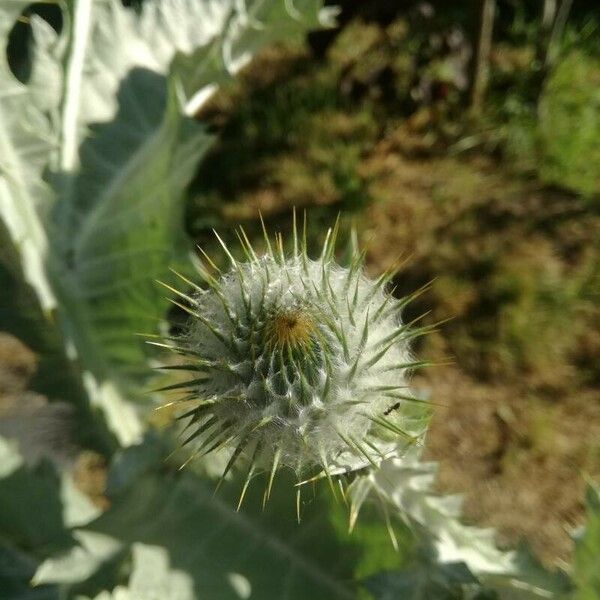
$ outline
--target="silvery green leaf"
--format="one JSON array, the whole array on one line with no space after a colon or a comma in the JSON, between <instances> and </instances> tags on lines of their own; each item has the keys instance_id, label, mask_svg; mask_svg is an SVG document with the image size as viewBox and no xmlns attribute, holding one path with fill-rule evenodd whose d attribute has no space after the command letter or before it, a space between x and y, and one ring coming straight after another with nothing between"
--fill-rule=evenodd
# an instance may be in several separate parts
<instances>
[{"instance_id":1,"label":"silvery green leaf","mask_svg":"<svg viewBox=\"0 0 600 600\"><path fill-rule=\"evenodd\" d=\"M510 572L514 567L514 553L501 551L495 546L493 530L464 526L460 521L461 498L457 496L444 496L436 494L433 489L437 467L434 463L425 463L420 460L420 452L415 448L413 452L409 452L401 457L388 459L382 463L380 469L367 475L373 491L381 496L399 511L400 515L409 519L429 531L433 539L440 561L445 563L464 562L474 573L491 572ZM355 495L353 488L350 494Z\"/></svg>"},{"instance_id":2,"label":"silvery green leaf","mask_svg":"<svg viewBox=\"0 0 600 600\"><path fill-rule=\"evenodd\" d=\"M86 524L98 517L101 511L91 500L91 499L78 488L73 479L69 473L64 473L61 478L61 484L60 495L63 507L63 522L66 527L78 527Z\"/></svg>"},{"instance_id":3,"label":"silvery green leaf","mask_svg":"<svg viewBox=\"0 0 600 600\"><path fill-rule=\"evenodd\" d=\"M117 0L93 4L88 14L85 0L75 4L73 24L79 19L88 26L89 38L82 39L82 28L73 27L74 55L78 48L85 54L78 68L75 54L68 63L67 72L82 83L80 93L68 83L63 108L60 173L54 178L61 193L54 220L55 254L61 258L52 263L52 277L60 294L64 328L73 342L88 373L86 379L91 398L106 414L108 423L123 445L140 440L143 425L127 401L140 393L140 379L147 378L147 344L137 333L156 333L156 322L163 316L168 305L157 279L170 281L169 269L186 250L183 228L183 194L197 164L213 140L199 123L185 116L188 102L199 93L204 99L236 69L224 49L230 48L248 55L269 40L286 36L291 30L302 31L312 22L308 17L318 13L319 2L303 1L301 10L291 11L291 4L282 1L216 2L194 2L187 0L145 3L140 14L123 8ZM170 66L175 55L183 64L188 56L194 66L192 74ZM77 161L68 147L79 143ZM80 142L81 133L89 130L91 135ZM78 163L81 170L76 174L69 173ZM250 28L252 37L244 36Z\"/></svg>"},{"instance_id":4,"label":"silvery green leaf","mask_svg":"<svg viewBox=\"0 0 600 600\"><path fill-rule=\"evenodd\" d=\"M143 4L139 12L127 9L117 0L80 0L73 5L72 18L72 36L83 55L78 63L73 56L70 62L73 85L78 85L79 89L66 90L67 97L71 94L75 97L71 107L75 116L66 116L78 124L79 136L85 132L84 127L86 123L105 122L113 118L117 109L116 97L122 82L133 68L143 68L166 76L170 63L177 52L188 54L205 45L213 39L224 34L227 22L235 8L235 3L230 0L211 0L200 2L193 0L151 0Z\"/></svg>"},{"instance_id":5,"label":"silvery green leaf","mask_svg":"<svg viewBox=\"0 0 600 600\"><path fill-rule=\"evenodd\" d=\"M34 469L21 465L0 479L0 538L7 543L32 549L40 557L66 547L72 543L70 534L65 527L63 521L63 507L60 495L60 479L49 463L42 463Z\"/></svg>"},{"instance_id":6,"label":"silvery green leaf","mask_svg":"<svg viewBox=\"0 0 600 600\"><path fill-rule=\"evenodd\" d=\"M84 124L111 120L117 109L116 96L123 80L132 69L141 68L165 75L176 55L190 58L200 49L212 46L213 65L219 63L218 79L225 73L232 74L245 64L256 50L268 42L289 37L313 28L331 24L330 12L322 11L317 0L276 1L250 0L149 0L143 3L139 12L124 8L117 0L79 0L72 4L70 33L74 45L67 63L67 82L66 97L72 99L67 108L73 113L65 116L65 121L78 124L67 133L80 138L85 134ZM209 97L205 88L218 82L206 77L208 60L195 61L195 68L178 73L188 102L199 92L203 98ZM200 108L201 102L193 100L194 109Z\"/></svg>"},{"instance_id":7,"label":"silvery green leaf","mask_svg":"<svg viewBox=\"0 0 600 600\"><path fill-rule=\"evenodd\" d=\"M92 575L104 564L112 560L122 551L123 545L117 540L110 536L95 532L75 530L72 535L78 543L65 551L45 560L38 568L33 579L34 585L61 583L59 584L69 584L84 581Z\"/></svg>"},{"instance_id":8,"label":"silvery green leaf","mask_svg":"<svg viewBox=\"0 0 600 600\"><path fill-rule=\"evenodd\" d=\"M164 598L175 600L194 600L193 581L190 575L183 571L172 569L169 564L169 557L167 551L162 547L134 543L132 547L133 568L129 583L129 587L132 599L140 597L150 600L160 600Z\"/></svg>"},{"instance_id":9,"label":"silvery green leaf","mask_svg":"<svg viewBox=\"0 0 600 600\"><path fill-rule=\"evenodd\" d=\"M98 516L100 511L91 502L74 484L69 472L58 473L49 461L43 459L33 466L26 463L16 441L8 437L0 436L0 536L3 540L22 544L43 554L56 548L69 546L72 540L68 527L86 524Z\"/></svg>"},{"instance_id":10,"label":"silvery green leaf","mask_svg":"<svg viewBox=\"0 0 600 600\"><path fill-rule=\"evenodd\" d=\"M63 329L74 343L87 374L85 379L92 401L103 409L109 425L122 443L131 443L141 438L142 426L133 409L124 399L128 382L147 375L145 340L136 334L155 331L156 321L163 316L167 303L156 279L164 278L182 248L183 191L201 154L207 149L210 140L201 126L182 115L174 90L167 96L164 79L148 71L134 70L123 83L120 110L114 122L94 129L94 137L82 145L83 166L78 182L85 181L80 191L80 219L72 226L77 233L70 236L71 248L58 250L66 259L52 262L51 271L61 303ZM131 90L153 100L132 108L128 94ZM132 116L139 118L138 124L132 127ZM139 384L132 389L139 395Z\"/></svg>"},{"instance_id":11,"label":"silvery green leaf","mask_svg":"<svg viewBox=\"0 0 600 600\"><path fill-rule=\"evenodd\" d=\"M20 251L25 279L34 289L44 310L48 311L57 305L44 265L48 252L48 235L44 225L44 216L49 209L52 198L51 189L41 180L44 169L57 144L56 134L53 128L51 115L57 108L56 88L61 83L61 73L56 70L55 48L59 43L52 29L40 20L33 17L32 24L34 35L34 59L30 87L21 83L11 73L3 45L0 60L0 215L7 228L13 243ZM2 0L0 4L0 39L4 42L13 24L28 3L16 1Z\"/></svg>"},{"instance_id":12,"label":"silvery green leaf","mask_svg":"<svg viewBox=\"0 0 600 600\"><path fill-rule=\"evenodd\" d=\"M263 486L251 486L247 499L247 511L238 513L228 495L238 495L241 481L228 484L215 496L214 483L210 484L191 473L165 474L161 461L150 471L127 468L134 478L111 498L111 508L95 521L77 531L76 536L92 533L114 539L114 552L123 557L140 545L162 548L162 554L152 557L162 564L158 571L168 564L169 581L183 589L188 577L193 583L194 597L206 600L232 600L244 598L285 598L289 600L304 600L311 597L330 600L355 599L356 593L352 578L356 548L341 544L330 522L328 513L315 506L299 526L296 520L294 495L289 482L281 483L280 489L287 493L275 494L265 512L260 511ZM46 562L35 578L66 585L73 585L78 578L83 584L96 565L98 570L115 555L109 553L93 561L93 538L89 537L81 544L82 552L70 551ZM115 581L110 587L113 600L126 592L122 589L114 590ZM129 589L137 581L134 569L130 570ZM53 569L54 560L63 566L59 570ZM87 570L80 570L82 561Z\"/></svg>"},{"instance_id":13,"label":"silvery green leaf","mask_svg":"<svg viewBox=\"0 0 600 600\"><path fill-rule=\"evenodd\" d=\"M73 543L70 533L63 524L63 508L60 496L60 480L49 463L44 463L35 468L27 467L16 442L0 435L0 600L48 600L57 598L56 589L46 586L37 590L31 590L29 582L41 559L55 552L60 552Z\"/></svg>"},{"instance_id":14,"label":"silvery green leaf","mask_svg":"<svg viewBox=\"0 0 600 600\"><path fill-rule=\"evenodd\" d=\"M194 600L196 597L194 593L192 579L186 572L170 569L168 554L164 548L137 543L132 545L132 566L128 586L118 586L110 592L106 590L95 596L94 600L161 600L165 599L174 600Z\"/></svg>"},{"instance_id":15,"label":"silvery green leaf","mask_svg":"<svg viewBox=\"0 0 600 600\"><path fill-rule=\"evenodd\" d=\"M518 599L553 598L569 589L565 576L559 572L550 572L544 569L524 551L503 551L496 546L494 539L494 530L464 525L461 521L461 498L457 496L443 496L434 491L436 463L423 463L420 458L420 451L415 448L413 452L381 462L380 470L375 470L364 476L371 484L371 496L395 508L399 517L412 524L416 535L421 538L421 543L432 548L439 562L445 564L462 562L486 585L499 592L502 599ZM357 480L349 487L353 514L357 514L366 498L364 481Z\"/></svg>"},{"instance_id":16,"label":"silvery green leaf","mask_svg":"<svg viewBox=\"0 0 600 600\"><path fill-rule=\"evenodd\" d=\"M4 437L0 437L0 479L8 476L22 466L23 462L23 458L19 452L17 443L13 440Z\"/></svg>"}]
</instances>

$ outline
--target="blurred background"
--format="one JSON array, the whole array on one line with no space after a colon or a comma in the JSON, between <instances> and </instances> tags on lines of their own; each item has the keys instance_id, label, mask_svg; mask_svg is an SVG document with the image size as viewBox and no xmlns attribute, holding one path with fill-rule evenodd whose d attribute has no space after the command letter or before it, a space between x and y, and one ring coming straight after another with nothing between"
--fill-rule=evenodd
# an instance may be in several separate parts
<instances>
[{"instance_id":1,"label":"blurred background","mask_svg":"<svg viewBox=\"0 0 600 600\"><path fill-rule=\"evenodd\" d=\"M515 542L525 535L537 555L548 564L570 557L569 529L582 521L585 480L600 476L600 8L587 0L498 0L422 2L371 0L334 2L341 8L336 28L311 34L305 42L285 44L263 51L232 84L224 87L197 116L217 134L219 141L203 162L188 193L186 231L208 251L214 246L212 227L234 242L234 227L241 224L258 239L258 210L272 230L290 231L292 206L309 214L310 239L317 245L339 212L346 236L355 227L372 276L402 262L394 281L396 295L404 295L432 281L431 287L404 314L408 321L428 311L425 322L447 321L413 348L419 359L443 363L419 373L415 382L438 404L428 442L428 456L441 462L441 489L466 494L466 516L474 523L497 526L502 541ZM12 336L0 334L0 416L16 403L31 406L44 432L43 398L27 389L36 369L36 356ZM88 454L83 459L84 487L101 499L103 462ZM27 29L12 31L13 69L26 68Z\"/></svg>"},{"instance_id":2,"label":"blurred background","mask_svg":"<svg viewBox=\"0 0 600 600\"><path fill-rule=\"evenodd\" d=\"M209 229L243 224L252 229L259 208L273 227L289 230L291 206L308 209L312 233L319 239L337 214L357 228L373 276L406 258L394 282L399 296L433 280L432 288L409 307L404 317L409 320L429 310L428 322L450 319L415 348L418 358L452 362L423 371L416 380L439 405L429 438L429 456L441 462L441 484L446 491L467 492L466 514L477 522L496 526L508 542L525 535L543 560L566 558L570 545L567 529L580 521L585 478L600 475L600 260L600 10L594 2L495 0L479 2L342 2L338 29L312 34L305 44L268 49L245 71L236 87L218 95L202 115L220 134L220 143L203 163L191 193L187 222L190 233L204 244L211 244Z\"/></svg>"}]
</instances>

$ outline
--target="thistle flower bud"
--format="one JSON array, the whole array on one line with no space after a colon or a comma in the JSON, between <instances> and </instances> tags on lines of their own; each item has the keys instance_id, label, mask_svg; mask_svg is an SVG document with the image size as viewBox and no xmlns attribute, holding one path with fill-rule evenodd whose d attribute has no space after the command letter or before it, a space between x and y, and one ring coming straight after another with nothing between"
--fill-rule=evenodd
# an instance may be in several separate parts
<instances>
[{"instance_id":1,"label":"thistle flower bud","mask_svg":"<svg viewBox=\"0 0 600 600\"><path fill-rule=\"evenodd\" d=\"M185 442L197 442L196 456L226 447L233 449L224 476L241 455L251 460L247 483L257 468L270 472L265 498L269 495L275 472L281 467L293 468L299 478L330 476L377 464L400 444L411 444L421 435L426 424L427 404L412 395L406 379L409 370L419 364L412 360L408 340L424 332L402 323L400 311L410 298L397 299L385 290L390 273L372 281L362 273L362 255L355 253L348 268L340 267L333 259L337 226L329 231L320 256L314 261L307 256L305 233L300 244L294 223L293 253L286 257L280 235L273 247L265 231L268 252L259 258L242 230L238 236L247 260L238 262L217 235L231 266L228 272L222 274L205 254L208 266L199 270L206 286L191 284L195 290L191 294L177 293L184 301L178 304L190 314L186 330L175 341L175 350L189 359L183 367L193 373L192 379L168 388L185 390L182 400L193 405L183 416L192 430ZM208 267L219 272L211 276Z\"/></svg>"}]
</instances>

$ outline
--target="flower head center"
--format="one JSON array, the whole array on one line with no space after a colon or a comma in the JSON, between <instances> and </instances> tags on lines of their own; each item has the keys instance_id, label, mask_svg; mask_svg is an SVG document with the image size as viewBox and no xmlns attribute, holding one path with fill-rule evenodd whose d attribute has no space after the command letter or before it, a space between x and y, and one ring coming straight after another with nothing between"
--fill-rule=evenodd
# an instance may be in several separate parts
<instances>
[{"instance_id":1,"label":"flower head center","mask_svg":"<svg viewBox=\"0 0 600 600\"><path fill-rule=\"evenodd\" d=\"M287 310L275 313L267 324L266 331L266 340L269 346L273 348L282 348L287 347L294 348L307 346L311 343L315 330L315 325L313 320L310 315L303 311L295 309L293 310Z\"/></svg>"}]
</instances>

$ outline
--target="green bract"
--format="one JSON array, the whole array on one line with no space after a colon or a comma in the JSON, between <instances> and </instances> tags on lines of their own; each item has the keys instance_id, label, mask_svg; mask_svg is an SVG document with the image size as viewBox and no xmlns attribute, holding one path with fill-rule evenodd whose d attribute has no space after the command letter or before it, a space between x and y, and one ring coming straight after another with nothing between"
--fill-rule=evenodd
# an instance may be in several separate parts
<instances>
[{"instance_id":1,"label":"green bract","mask_svg":"<svg viewBox=\"0 0 600 600\"><path fill-rule=\"evenodd\" d=\"M396 299L386 291L387 274L373 282L362 273L362 255L355 254L348 268L340 267L333 259L337 227L329 232L320 255L315 261L307 257L306 244L294 233L293 253L286 257L280 236L273 246L265 234L269 252L259 257L242 231L239 235L246 260L239 263L221 241L231 265L229 272L210 275L208 268L215 268L213 261L199 271L207 288L192 284L195 291L189 294L179 293L189 317L185 332L175 340L174 349L188 358L183 368L193 373L189 380L168 388L184 390L188 434L184 441L197 443L196 455L225 447L235 448L225 470L226 474L242 453L251 458L250 477L256 467L272 471L265 497L269 494L273 476L279 466L292 468L299 477L333 475L377 464L399 445L413 444L424 431L427 403L413 395L407 383L407 374L415 365L409 350L410 339L427 331L402 323L400 311L410 298Z\"/></svg>"}]
</instances>

